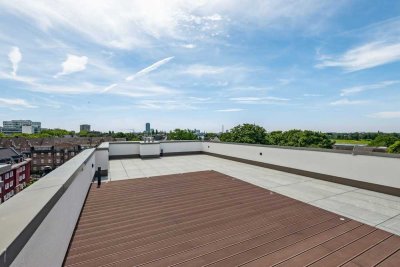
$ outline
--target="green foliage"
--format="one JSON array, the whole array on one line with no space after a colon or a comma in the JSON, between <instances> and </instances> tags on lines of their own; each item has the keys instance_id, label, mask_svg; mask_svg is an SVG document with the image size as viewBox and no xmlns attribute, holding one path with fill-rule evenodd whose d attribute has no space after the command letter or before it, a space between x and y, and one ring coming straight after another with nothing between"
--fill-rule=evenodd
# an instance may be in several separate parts
<instances>
[{"instance_id":1,"label":"green foliage","mask_svg":"<svg viewBox=\"0 0 400 267\"><path fill-rule=\"evenodd\" d=\"M255 144L262 144L282 146L305 147L331 148L335 142L330 139L326 134L320 132L296 130L284 131L274 131L268 134L263 127L251 124L243 124L235 127L229 132L221 135L220 140L224 142L250 143Z\"/></svg>"},{"instance_id":2,"label":"green foliage","mask_svg":"<svg viewBox=\"0 0 400 267\"><path fill-rule=\"evenodd\" d=\"M5 137L7 136L5 134L0 132L0 138Z\"/></svg>"},{"instance_id":3,"label":"green foliage","mask_svg":"<svg viewBox=\"0 0 400 267\"><path fill-rule=\"evenodd\" d=\"M388 152L391 153L400 153L400 141L396 141L395 143L388 147Z\"/></svg>"},{"instance_id":4,"label":"green foliage","mask_svg":"<svg viewBox=\"0 0 400 267\"><path fill-rule=\"evenodd\" d=\"M400 138L393 134L379 134L377 137L368 144L370 146L381 147L379 146L388 147L392 145L397 141L399 141Z\"/></svg>"},{"instance_id":5,"label":"green foliage","mask_svg":"<svg viewBox=\"0 0 400 267\"><path fill-rule=\"evenodd\" d=\"M205 133L204 138L204 140L211 140L213 138L217 137L217 134L215 133Z\"/></svg>"},{"instance_id":6,"label":"green foliage","mask_svg":"<svg viewBox=\"0 0 400 267\"><path fill-rule=\"evenodd\" d=\"M266 130L262 127L257 125L251 124L242 124L244 125L239 125L231 129L230 133L225 133L221 135L221 141L229 142L246 143L257 144L261 144L265 143L266 133L267 135Z\"/></svg>"},{"instance_id":7,"label":"green foliage","mask_svg":"<svg viewBox=\"0 0 400 267\"><path fill-rule=\"evenodd\" d=\"M371 140L353 140L341 139L337 139L335 140L336 144L351 144L364 145L368 145Z\"/></svg>"},{"instance_id":8,"label":"green foliage","mask_svg":"<svg viewBox=\"0 0 400 267\"><path fill-rule=\"evenodd\" d=\"M168 139L171 140L197 140L197 136L191 131L187 129L188 130L175 129L174 131L170 131L168 134Z\"/></svg>"},{"instance_id":9,"label":"green foliage","mask_svg":"<svg viewBox=\"0 0 400 267\"><path fill-rule=\"evenodd\" d=\"M283 132L279 131L272 132L266 136L266 144L282 146L305 147L327 148L331 148L335 142L329 139L327 135L323 133L319 132L312 131L306 130L305 131L299 130L291 130Z\"/></svg>"}]
</instances>

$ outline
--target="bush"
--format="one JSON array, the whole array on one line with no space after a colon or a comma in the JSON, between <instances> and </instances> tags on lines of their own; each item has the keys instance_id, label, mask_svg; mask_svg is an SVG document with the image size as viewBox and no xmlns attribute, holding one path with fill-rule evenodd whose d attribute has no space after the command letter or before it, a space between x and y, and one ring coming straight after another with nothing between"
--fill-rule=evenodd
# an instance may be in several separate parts
<instances>
[{"instance_id":1,"label":"bush","mask_svg":"<svg viewBox=\"0 0 400 267\"><path fill-rule=\"evenodd\" d=\"M395 143L390 146L389 145L388 152L391 153L400 153L400 141L396 141Z\"/></svg>"},{"instance_id":2,"label":"bush","mask_svg":"<svg viewBox=\"0 0 400 267\"><path fill-rule=\"evenodd\" d=\"M378 147L382 146L384 147L388 147L392 145L397 141L399 141L399 140L395 135L389 134L379 134L376 138L369 143L368 146L373 146Z\"/></svg>"}]
</instances>

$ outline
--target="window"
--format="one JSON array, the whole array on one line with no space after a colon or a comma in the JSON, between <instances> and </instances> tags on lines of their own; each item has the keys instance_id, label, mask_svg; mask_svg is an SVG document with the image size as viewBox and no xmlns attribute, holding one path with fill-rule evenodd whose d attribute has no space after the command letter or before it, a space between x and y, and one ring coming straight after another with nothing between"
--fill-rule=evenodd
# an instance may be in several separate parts
<instances>
[{"instance_id":1,"label":"window","mask_svg":"<svg viewBox=\"0 0 400 267\"><path fill-rule=\"evenodd\" d=\"M9 177L9 173L6 173L5 175L5 179L8 179Z\"/></svg>"},{"instance_id":2,"label":"window","mask_svg":"<svg viewBox=\"0 0 400 267\"><path fill-rule=\"evenodd\" d=\"M25 169L25 165L23 166L22 167L22 171L25 171L26 167Z\"/></svg>"},{"instance_id":3,"label":"window","mask_svg":"<svg viewBox=\"0 0 400 267\"><path fill-rule=\"evenodd\" d=\"M36 164L38 162L35 160L33 160L33 164Z\"/></svg>"},{"instance_id":4,"label":"window","mask_svg":"<svg viewBox=\"0 0 400 267\"><path fill-rule=\"evenodd\" d=\"M37 155L37 153L33 153L33 157L36 157Z\"/></svg>"},{"instance_id":5,"label":"window","mask_svg":"<svg viewBox=\"0 0 400 267\"><path fill-rule=\"evenodd\" d=\"M48 163L51 163L53 161L50 159L48 159Z\"/></svg>"},{"instance_id":6,"label":"window","mask_svg":"<svg viewBox=\"0 0 400 267\"><path fill-rule=\"evenodd\" d=\"M36 171L37 169L36 165L35 167L34 165L33 170Z\"/></svg>"},{"instance_id":7,"label":"window","mask_svg":"<svg viewBox=\"0 0 400 267\"><path fill-rule=\"evenodd\" d=\"M44 163L44 159L41 159L41 163Z\"/></svg>"},{"instance_id":8,"label":"window","mask_svg":"<svg viewBox=\"0 0 400 267\"><path fill-rule=\"evenodd\" d=\"M13 185L13 180L11 180L9 184L10 187L14 186Z\"/></svg>"},{"instance_id":9,"label":"window","mask_svg":"<svg viewBox=\"0 0 400 267\"><path fill-rule=\"evenodd\" d=\"M13 172L10 172L9 175L9 177L13 177Z\"/></svg>"},{"instance_id":10,"label":"window","mask_svg":"<svg viewBox=\"0 0 400 267\"><path fill-rule=\"evenodd\" d=\"M74 156L74 152L71 152L71 156Z\"/></svg>"},{"instance_id":11,"label":"window","mask_svg":"<svg viewBox=\"0 0 400 267\"><path fill-rule=\"evenodd\" d=\"M58 163L60 163L60 159L56 159L56 163L60 164Z\"/></svg>"},{"instance_id":12,"label":"window","mask_svg":"<svg viewBox=\"0 0 400 267\"><path fill-rule=\"evenodd\" d=\"M52 155L51 152L48 152L48 156L51 156Z\"/></svg>"},{"instance_id":13,"label":"window","mask_svg":"<svg viewBox=\"0 0 400 267\"><path fill-rule=\"evenodd\" d=\"M6 190L9 189L9 183L5 183L5 188Z\"/></svg>"},{"instance_id":14,"label":"window","mask_svg":"<svg viewBox=\"0 0 400 267\"><path fill-rule=\"evenodd\" d=\"M60 156L60 152L56 152L58 153L55 155Z\"/></svg>"}]
</instances>

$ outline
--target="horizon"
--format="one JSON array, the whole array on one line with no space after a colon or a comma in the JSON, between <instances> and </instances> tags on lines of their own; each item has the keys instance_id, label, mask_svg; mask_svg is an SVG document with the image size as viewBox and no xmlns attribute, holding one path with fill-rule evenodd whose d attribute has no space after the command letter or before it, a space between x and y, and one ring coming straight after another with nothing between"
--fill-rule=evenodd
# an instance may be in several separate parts
<instances>
[{"instance_id":1,"label":"horizon","mask_svg":"<svg viewBox=\"0 0 400 267\"><path fill-rule=\"evenodd\" d=\"M324 2L315 0L293 1L260 0L233 2L224 0L199 2L171 1L87 1L85 5L72 1L17 1L0 2L0 21L2 28L0 35L0 87L0 121L23 119L42 122L42 128L79 129L80 124L90 124L94 131L113 132L144 131L146 121L150 123L152 128L167 131L175 129L197 129L208 132L220 132L223 124L226 131L239 124L252 123L262 126L268 131L297 129L327 132L400 132L400 2L387 0L377 3L361 1L346 1Z\"/></svg>"}]
</instances>

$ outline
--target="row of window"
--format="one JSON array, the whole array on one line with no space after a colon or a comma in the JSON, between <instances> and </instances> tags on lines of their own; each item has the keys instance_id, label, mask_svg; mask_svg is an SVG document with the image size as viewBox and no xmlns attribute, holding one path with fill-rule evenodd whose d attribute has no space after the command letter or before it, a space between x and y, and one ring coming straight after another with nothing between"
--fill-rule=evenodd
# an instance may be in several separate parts
<instances>
[{"instance_id":1,"label":"row of window","mask_svg":"<svg viewBox=\"0 0 400 267\"><path fill-rule=\"evenodd\" d=\"M13 177L13 171L9 172L8 172L4 175L4 179L8 179Z\"/></svg>"},{"instance_id":2,"label":"row of window","mask_svg":"<svg viewBox=\"0 0 400 267\"><path fill-rule=\"evenodd\" d=\"M39 154L42 156L44 156L46 153L48 156L52 156L52 153L51 152L45 153L43 153L43 152ZM37 157L38 155L38 153L33 153L33 157ZM54 153L57 155L55 156L59 156L61 155L60 152ZM73 157L75 154L75 152L70 152L70 153ZM65 153L67 153L66 151Z\"/></svg>"},{"instance_id":3,"label":"row of window","mask_svg":"<svg viewBox=\"0 0 400 267\"><path fill-rule=\"evenodd\" d=\"M4 201L8 200L10 198L14 195L14 191L12 191L8 192L8 193L4 195Z\"/></svg>"}]
</instances>

